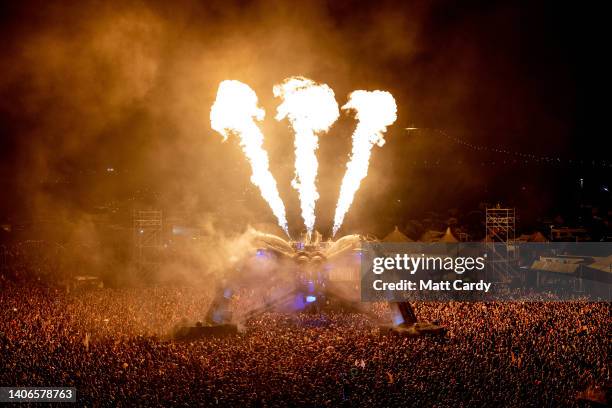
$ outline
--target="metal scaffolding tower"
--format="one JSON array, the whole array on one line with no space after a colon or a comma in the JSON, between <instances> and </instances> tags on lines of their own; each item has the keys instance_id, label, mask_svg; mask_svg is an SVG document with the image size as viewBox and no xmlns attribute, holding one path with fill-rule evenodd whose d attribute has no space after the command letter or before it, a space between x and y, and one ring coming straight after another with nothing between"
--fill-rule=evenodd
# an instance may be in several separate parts
<instances>
[{"instance_id":1,"label":"metal scaffolding tower","mask_svg":"<svg viewBox=\"0 0 612 408\"><path fill-rule=\"evenodd\" d=\"M486 242L496 242L500 243L513 244L515 239L515 208L500 208L498 207L486 209Z\"/></svg>"},{"instance_id":2,"label":"metal scaffolding tower","mask_svg":"<svg viewBox=\"0 0 612 408\"><path fill-rule=\"evenodd\" d=\"M499 205L493 208L487 208L485 221L486 227L486 232L485 241L488 251L487 253L489 258L487 262L488 266L487 271L490 279L494 279L500 282L508 283L512 278L521 278L517 265L518 255L518 249L515 242L515 236L516 220L514 208L501 208Z\"/></svg>"},{"instance_id":3,"label":"metal scaffolding tower","mask_svg":"<svg viewBox=\"0 0 612 408\"><path fill-rule=\"evenodd\" d=\"M162 238L163 229L162 216L162 211L154 210L134 210L134 217L133 229L134 239L134 258L136 265L136 270L140 278L146 281L151 279L159 268L161 260Z\"/></svg>"}]
</instances>

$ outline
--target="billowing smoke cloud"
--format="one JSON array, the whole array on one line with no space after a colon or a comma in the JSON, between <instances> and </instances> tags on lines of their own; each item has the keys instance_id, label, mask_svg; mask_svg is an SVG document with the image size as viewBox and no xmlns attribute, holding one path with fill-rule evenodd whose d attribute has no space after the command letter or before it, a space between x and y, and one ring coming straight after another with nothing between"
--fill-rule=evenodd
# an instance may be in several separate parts
<instances>
[{"instance_id":1,"label":"billowing smoke cloud","mask_svg":"<svg viewBox=\"0 0 612 408\"><path fill-rule=\"evenodd\" d=\"M235 139L221 144L210 127L209 114L219 83L229 77L249 84L260 98L260 105L269 111L279 105L270 88L284 78L300 75L328 85L342 101L354 89L389 89L399 104L397 125L389 128L388 146L377 151L342 228L359 232L373 231L388 218L407 217L452 197L468 197L461 189L481 187L484 175L470 167L455 148L439 138L409 135L399 129L411 124L448 129L458 137L487 139L497 128L516 135L529 128L557 142L568 127L556 120L566 112L531 96L538 91L512 63L512 37L484 35L488 26L514 27L523 15L492 5L481 16L443 21L448 5L395 2L357 3L314 1L302 2L226 1L186 2L71 3L16 2L4 8L0 31L4 40L0 63L0 118L4 126L0 141L1 222L26 225L37 230L45 225L44 238L66 244L73 230L99 236L90 242L114 252L117 264L129 265L133 210L153 207L164 211L165 226L183 223L198 227L213 213L217 224L212 234L239 235L251 223L278 221L249 179L252 171ZM356 122L342 115L321 141L319 149L317 228L329 230ZM294 144L284 124L267 117L261 124L270 161L270 171L277 179L279 194L285 201L289 225L301 225L300 200L290 184L294 176ZM443 162L443 170L453 182L432 185L429 173L411 164ZM125 268L106 266L107 273L123 277ZM390 202L408 184L411 196ZM501 93L509 109L498 109Z\"/></svg>"}]
</instances>

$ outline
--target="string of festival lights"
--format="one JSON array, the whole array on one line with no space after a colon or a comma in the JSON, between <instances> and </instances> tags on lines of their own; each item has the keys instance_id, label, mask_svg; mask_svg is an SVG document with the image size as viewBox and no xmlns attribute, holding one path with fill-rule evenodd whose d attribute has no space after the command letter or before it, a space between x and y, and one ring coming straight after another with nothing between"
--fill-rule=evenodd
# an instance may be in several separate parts
<instances>
[{"instance_id":1,"label":"string of festival lights","mask_svg":"<svg viewBox=\"0 0 612 408\"><path fill-rule=\"evenodd\" d=\"M564 165L581 165L579 166L590 165L593 167L603 167L612 168L612 162L607 160L583 159L573 159L563 158L559 156L554 157L550 155L541 155L513 150L507 148L490 146L472 143L465 140L449 134L443 130L434 128L412 127L405 128L407 132L430 132L438 134L455 144L460 145L475 151L488 152L496 154L503 154L517 158L526 164L530 163ZM497 164L493 160L490 164ZM506 164L505 160L503 163Z\"/></svg>"}]
</instances>

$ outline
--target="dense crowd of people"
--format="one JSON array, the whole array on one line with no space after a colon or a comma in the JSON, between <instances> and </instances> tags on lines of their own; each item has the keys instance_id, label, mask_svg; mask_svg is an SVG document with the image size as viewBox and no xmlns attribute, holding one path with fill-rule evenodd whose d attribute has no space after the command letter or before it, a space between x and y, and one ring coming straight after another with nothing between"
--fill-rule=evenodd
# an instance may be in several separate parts
<instances>
[{"instance_id":1,"label":"dense crowd of people","mask_svg":"<svg viewBox=\"0 0 612 408\"><path fill-rule=\"evenodd\" d=\"M3 280L0 295L0 384L15 386L76 386L79 406L154 406L158 405L199 406L218 405L307 406L581 406L580 395L599 395L594 390L605 389L610 380L609 349L610 307L608 303L565 302L460 303L416 303L416 314L423 320L436 320L449 329L447 336L410 338L382 334L377 325L388 319L388 306L374 303L371 314L328 312L317 314L291 314L267 313L245 323L244 330L234 336L186 342L168 339L173 327L187 321L196 321L204 315L213 294L210 288L168 288L93 289L72 292L31 283L18 284ZM237 310L248 308L249 297L244 295L235 301Z\"/></svg>"}]
</instances>

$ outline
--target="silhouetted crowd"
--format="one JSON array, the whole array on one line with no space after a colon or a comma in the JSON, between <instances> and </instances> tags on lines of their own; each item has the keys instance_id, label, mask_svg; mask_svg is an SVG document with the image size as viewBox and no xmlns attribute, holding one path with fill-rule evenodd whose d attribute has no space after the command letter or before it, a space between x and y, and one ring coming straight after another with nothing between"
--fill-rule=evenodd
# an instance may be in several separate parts
<instances>
[{"instance_id":1,"label":"silhouetted crowd","mask_svg":"<svg viewBox=\"0 0 612 408\"><path fill-rule=\"evenodd\" d=\"M583 406L580 395L594 395L609 384L610 303L557 302L509 303L416 303L418 318L438 322L448 328L447 336L410 338L381 334L377 324L388 321L388 306L374 303L371 315L332 312L321 314L264 314L248 322L237 336L181 342L166 338L176 325L201 319L213 294L213 289L189 288L92 289L73 293L32 283L17 284L3 280L0 295L0 383L4 386L76 386L79 406L363 406L552 406ZM248 298L244 293L236 302L236 310L247 308Z\"/></svg>"}]
</instances>

